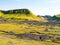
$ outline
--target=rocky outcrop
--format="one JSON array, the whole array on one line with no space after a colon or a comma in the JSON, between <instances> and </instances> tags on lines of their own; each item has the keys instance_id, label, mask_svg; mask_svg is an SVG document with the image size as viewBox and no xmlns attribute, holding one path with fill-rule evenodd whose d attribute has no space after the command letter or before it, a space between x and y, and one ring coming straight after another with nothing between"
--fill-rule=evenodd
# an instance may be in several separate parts
<instances>
[{"instance_id":1,"label":"rocky outcrop","mask_svg":"<svg viewBox=\"0 0 60 45\"><path fill-rule=\"evenodd\" d=\"M14 9L14 10L2 11L4 14L31 14L30 10L26 9Z\"/></svg>"}]
</instances>

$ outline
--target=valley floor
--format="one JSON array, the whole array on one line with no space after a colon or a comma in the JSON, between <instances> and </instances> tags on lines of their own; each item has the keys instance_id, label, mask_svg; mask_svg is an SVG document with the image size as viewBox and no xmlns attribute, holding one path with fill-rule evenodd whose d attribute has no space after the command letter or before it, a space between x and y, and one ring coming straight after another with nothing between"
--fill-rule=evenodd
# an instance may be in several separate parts
<instances>
[{"instance_id":1,"label":"valley floor","mask_svg":"<svg viewBox=\"0 0 60 45\"><path fill-rule=\"evenodd\" d=\"M54 26L48 25L49 26L43 25L27 25L26 23L24 24L19 24L5 23L0 23L0 45L60 45L60 26L58 25L52 25Z\"/></svg>"},{"instance_id":2,"label":"valley floor","mask_svg":"<svg viewBox=\"0 0 60 45\"><path fill-rule=\"evenodd\" d=\"M23 39L19 39L13 36L9 35L0 35L0 45L60 45L59 43L47 42L41 41L29 40Z\"/></svg>"}]
</instances>

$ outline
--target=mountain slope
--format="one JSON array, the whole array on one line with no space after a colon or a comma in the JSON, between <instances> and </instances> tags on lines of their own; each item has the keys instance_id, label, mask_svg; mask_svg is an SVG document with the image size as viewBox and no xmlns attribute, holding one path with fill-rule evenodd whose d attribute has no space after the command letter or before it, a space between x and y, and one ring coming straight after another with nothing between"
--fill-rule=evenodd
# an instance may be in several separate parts
<instances>
[{"instance_id":1,"label":"mountain slope","mask_svg":"<svg viewBox=\"0 0 60 45\"><path fill-rule=\"evenodd\" d=\"M60 14L56 14L58 15L54 15L52 19L56 21L60 21Z\"/></svg>"},{"instance_id":2,"label":"mountain slope","mask_svg":"<svg viewBox=\"0 0 60 45\"><path fill-rule=\"evenodd\" d=\"M48 22L48 20L43 16L36 16L39 17L40 21L43 22Z\"/></svg>"},{"instance_id":3,"label":"mountain slope","mask_svg":"<svg viewBox=\"0 0 60 45\"><path fill-rule=\"evenodd\" d=\"M10 10L6 11L0 10L0 14L1 16L0 17L7 18L5 19L12 20L16 20L14 21L18 20L16 21L21 20L34 20L38 21L40 19L38 17L33 14L30 10L26 9L13 9L15 10Z\"/></svg>"},{"instance_id":4,"label":"mountain slope","mask_svg":"<svg viewBox=\"0 0 60 45\"><path fill-rule=\"evenodd\" d=\"M0 16L1 14L0 18L1 17L0 19L3 18L6 20L11 21L22 21L29 20L33 20L37 21L46 22L48 20L46 20L42 17L38 18L40 17L38 17L34 14L28 9L15 9L13 10L8 10L6 11L0 10Z\"/></svg>"}]
</instances>

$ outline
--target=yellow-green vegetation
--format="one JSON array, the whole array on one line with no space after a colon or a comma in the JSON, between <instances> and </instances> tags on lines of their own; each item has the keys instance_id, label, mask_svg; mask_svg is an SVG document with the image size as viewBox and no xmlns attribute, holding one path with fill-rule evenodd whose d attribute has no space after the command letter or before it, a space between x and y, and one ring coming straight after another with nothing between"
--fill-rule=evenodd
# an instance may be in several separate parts
<instances>
[{"instance_id":1,"label":"yellow-green vegetation","mask_svg":"<svg viewBox=\"0 0 60 45\"><path fill-rule=\"evenodd\" d=\"M55 16L51 19L58 21L60 21L60 14L58 14L54 15Z\"/></svg>"},{"instance_id":2,"label":"yellow-green vegetation","mask_svg":"<svg viewBox=\"0 0 60 45\"><path fill-rule=\"evenodd\" d=\"M44 22L47 22L47 20L41 17L41 18L38 17L29 10L27 9L16 9L14 10L2 11L1 9L0 13L0 17L3 17L4 18L9 21L19 21L32 20ZM2 18L0 18L0 19L1 19Z\"/></svg>"},{"instance_id":3,"label":"yellow-green vegetation","mask_svg":"<svg viewBox=\"0 0 60 45\"><path fill-rule=\"evenodd\" d=\"M41 22L48 22L48 20L41 16L39 18Z\"/></svg>"},{"instance_id":4,"label":"yellow-green vegetation","mask_svg":"<svg viewBox=\"0 0 60 45\"><path fill-rule=\"evenodd\" d=\"M0 17L4 15L3 14L0 10Z\"/></svg>"},{"instance_id":5,"label":"yellow-green vegetation","mask_svg":"<svg viewBox=\"0 0 60 45\"><path fill-rule=\"evenodd\" d=\"M31 40L21 39L13 37L15 36L5 35L0 35L0 45L60 45L60 44L49 42L44 42Z\"/></svg>"},{"instance_id":6,"label":"yellow-green vegetation","mask_svg":"<svg viewBox=\"0 0 60 45\"><path fill-rule=\"evenodd\" d=\"M0 30L9 31L7 32L11 31L17 34L26 33L37 31L38 32L45 30L46 27L42 26L38 27L40 26L36 26L28 25L27 26L22 24L21 25L17 24L0 24Z\"/></svg>"},{"instance_id":7,"label":"yellow-green vegetation","mask_svg":"<svg viewBox=\"0 0 60 45\"><path fill-rule=\"evenodd\" d=\"M0 11L0 45L60 45L60 26L58 24L55 23L51 25L50 23L52 22L49 22L44 18L43 17L38 17L33 14L31 11L28 10L28 9L16 9L16 10ZM47 22L50 24L47 24ZM24 21L26 21L25 23ZM42 22L42 23L39 23ZM36 23L38 23L36 24ZM23 34L23 36L22 35ZM26 34L28 34L26 35ZM26 36L24 37L24 36ZM29 39L29 38L31 38ZM59 16L58 16L59 17ZM59 18L60 19L60 18ZM38 21L39 21L39 22ZM44 23L44 24L43 24ZM24 35L25 34L25 35ZM23 38L22 37L23 37ZM33 38L34 37L34 38ZM39 37L39 38L38 37ZM37 38L38 38L38 39Z\"/></svg>"},{"instance_id":8,"label":"yellow-green vegetation","mask_svg":"<svg viewBox=\"0 0 60 45\"><path fill-rule=\"evenodd\" d=\"M48 26L48 27L44 25L40 26L33 25L29 25L19 24L0 24L0 30L7 31L7 32L11 31L17 34L25 33L36 32L41 32L46 30L46 28L50 31L48 32L55 33L53 32L58 31L59 33L59 28L60 30L59 26L55 26L51 28L53 29L49 29L52 27L50 26Z\"/></svg>"},{"instance_id":9,"label":"yellow-green vegetation","mask_svg":"<svg viewBox=\"0 0 60 45\"><path fill-rule=\"evenodd\" d=\"M16 34L23 34L33 32L32 34L40 35L37 33L35 32L39 32L50 35L51 34L55 34L55 32L52 32L52 29L53 30L57 29L55 30L60 29L59 26L55 26L51 29L50 29L51 31L51 32L44 32L46 28L52 28L51 27L51 26L46 27L45 25L39 26L34 25L30 25L18 24L8 24L4 23L6 24L0 24L0 40L0 45L60 45L60 43L54 43L50 41L44 41L46 42L42 41L30 40L22 39L15 37L17 36L9 35L5 35L6 33L5 32L1 32L2 31L11 32L11 31L15 33ZM56 34L58 34L57 32ZM60 34L60 33L59 32L59 34Z\"/></svg>"},{"instance_id":10,"label":"yellow-green vegetation","mask_svg":"<svg viewBox=\"0 0 60 45\"><path fill-rule=\"evenodd\" d=\"M22 20L33 20L40 21L38 20L39 18L38 17L34 15L29 15L23 14L19 15L21 14L5 14L4 17L9 20L19 21Z\"/></svg>"},{"instance_id":11,"label":"yellow-green vegetation","mask_svg":"<svg viewBox=\"0 0 60 45\"><path fill-rule=\"evenodd\" d=\"M59 17L60 17L60 14L57 14L54 16Z\"/></svg>"}]
</instances>

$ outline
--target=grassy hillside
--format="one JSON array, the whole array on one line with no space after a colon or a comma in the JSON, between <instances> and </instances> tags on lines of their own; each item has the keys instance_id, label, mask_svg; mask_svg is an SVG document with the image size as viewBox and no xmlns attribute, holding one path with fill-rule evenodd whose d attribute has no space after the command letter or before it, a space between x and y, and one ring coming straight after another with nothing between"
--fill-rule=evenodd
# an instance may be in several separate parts
<instances>
[{"instance_id":1,"label":"grassy hillside","mask_svg":"<svg viewBox=\"0 0 60 45\"><path fill-rule=\"evenodd\" d=\"M1 30L9 32L11 31L17 34L28 33L36 31L38 32L42 31L47 27L41 26L36 26L32 25L34 26L29 25L19 24L21 25L17 24L0 24L0 30Z\"/></svg>"},{"instance_id":2,"label":"grassy hillside","mask_svg":"<svg viewBox=\"0 0 60 45\"><path fill-rule=\"evenodd\" d=\"M55 15L55 16L60 18L60 14L59 14Z\"/></svg>"},{"instance_id":3,"label":"grassy hillside","mask_svg":"<svg viewBox=\"0 0 60 45\"><path fill-rule=\"evenodd\" d=\"M52 19L56 21L60 21L60 14L56 14L58 15L54 15Z\"/></svg>"},{"instance_id":4,"label":"grassy hillside","mask_svg":"<svg viewBox=\"0 0 60 45\"><path fill-rule=\"evenodd\" d=\"M40 21L43 22L47 22L49 21L45 18L43 17L45 16L36 16L39 17Z\"/></svg>"},{"instance_id":5,"label":"grassy hillside","mask_svg":"<svg viewBox=\"0 0 60 45\"><path fill-rule=\"evenodd\" d=\"M0 45L60 45L60 24L55 22L47 22L47 20L43 17L42 16L40 17L35 16L30 10L26 9L17 9L13 10L10 10L6 11L0 10ZM53 17L55 21L57 18L60 18L59 16L55 16L56 17ZM32 21L33 20L35 21Z\"/></svg>"},{"instance_id":6,"label":"grassy hillside","mask_svg":"<svg viewBox=\"0 0 60 45\"><path fill-rule=\"evenodd\" d=\"M28 20L33 20L40 21L38 17L33 14L30 10L26 9L17 9L13 10L10 10L6 11L0 10L0 17L7 19L5 20L10 20L11 22L11 20L15 21Z\"/></svg>"},{"instance_id":7,"label":"grassy hillside","mask_svg":"<svg viewBox=\"0 0 60 45\"><path fill-rule=\"evenodd\" d=\"M0 45L60 45L60 44L58 44L50 42L44 42L31 40L22 39L18 39L13 36L13 37L10 35L0 35Z\"/></svg>"},{"instance_id":8,"label":"grassy hillside","mask_svg":"<svg viewBox=\"0 0 60 45\"><path fill-rule=\"evenodd\" d=\"M4 15L0 9L0 17Z\"/></svg>"},{"instance_id":9,"label":"grassy hillside","mask_svg":"<svg viewBox=\"0 0 60 45\"><path fill-rule=\"evenodd\" d=\"M60 41L59 40L55 40L56 37L58 37L59 38L60 37L60 33L59 30L60 29L59 26L54 26L51 28L51 26L48 26L46 27L45 25L42 25L42 26L36 26L36 25L24 25L24 24L0 24L0 45L60 45ZM53 38L52 39L53 41L56 41L56 42L53 42L51 41L47 38L47 41L35 40L33 38L32 40L29 40L28 38L26 38L27 36L25 37L25 39L23 38L21 39L19 36L18 37L15 35L14 34L34 34L34 35L43 35L44 34L44 35L47 34L49 36L50 35L52 36L53 35ZM36 39L36 37L33 36L31 36L34 37ZM13 32L14 34L10 33ZM44 38L43 36L42 38ZM46 29L46 28L48 28ZM56 36L54 37L54 36ZM48 30L47 30L48 29ZM56 31L57 31L57 32ZM12 35L11 35L12 34ZM55 35L56 34L56 35ZM38 39L38 38L37 38ZM40 38L39 38L40 39ZM44 40L44 39L43 39ZM54 40L53 40L54 39Z\"/></svg>"},{"instance_id":10,"label":"grassy hillside","mask_svg":"<svg viewBox=\"0 0 60 45\"><path fill-rule=\"evenodd\" d=\"M46 20L42 17L40 18L38 17L29 10L27 9L13 9L15 10L10 10L6 11L0 10L0 16L1 14L0 18L1 17L0 19L3 18L9 21L22 21L29 20L33 20L37 21L46 22L48 20Z\"/></svg>"}]
</instances>

